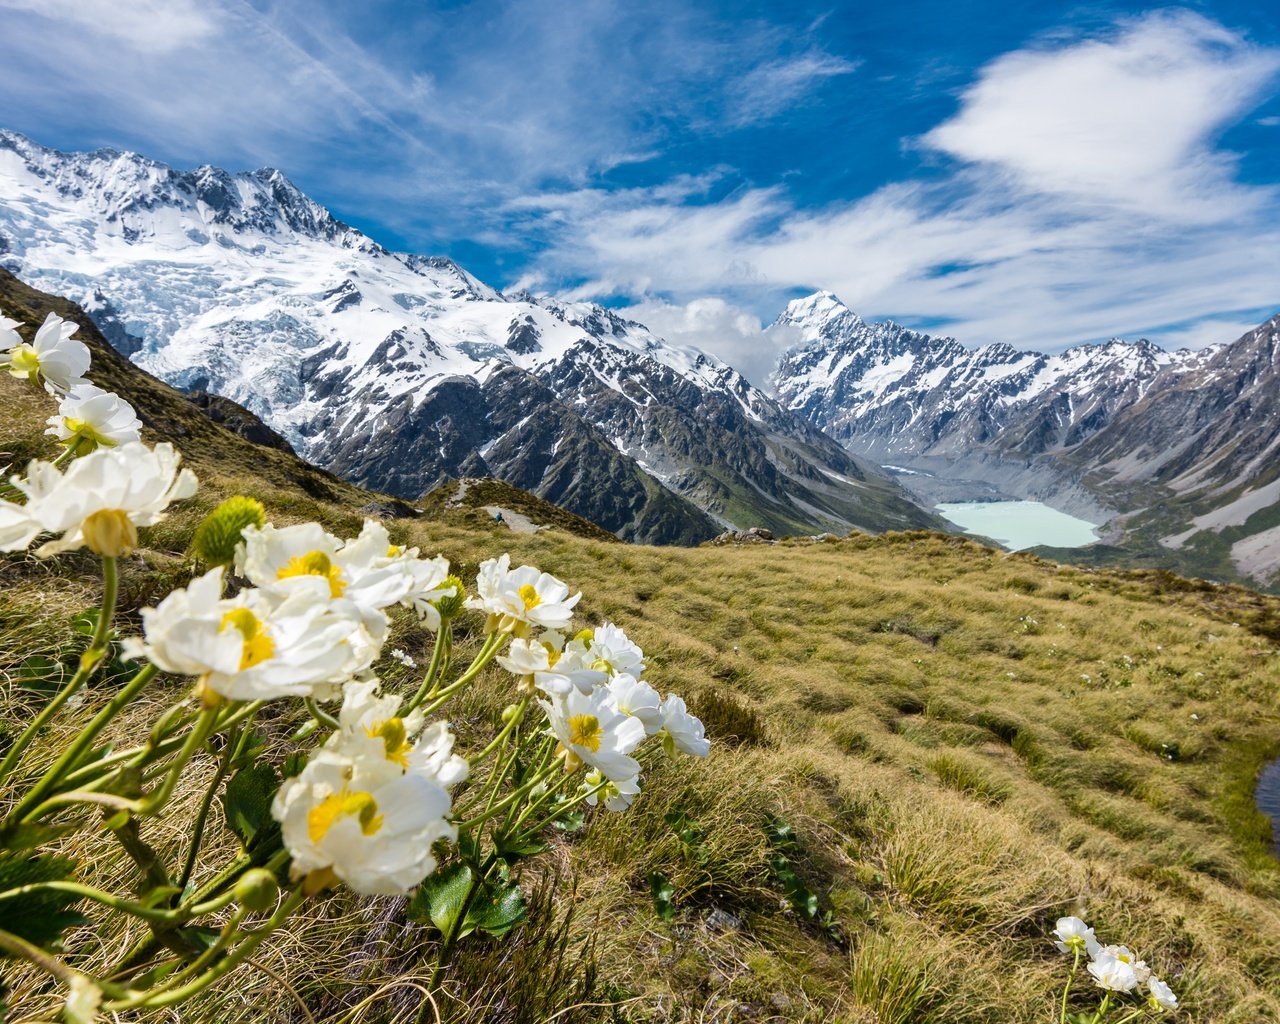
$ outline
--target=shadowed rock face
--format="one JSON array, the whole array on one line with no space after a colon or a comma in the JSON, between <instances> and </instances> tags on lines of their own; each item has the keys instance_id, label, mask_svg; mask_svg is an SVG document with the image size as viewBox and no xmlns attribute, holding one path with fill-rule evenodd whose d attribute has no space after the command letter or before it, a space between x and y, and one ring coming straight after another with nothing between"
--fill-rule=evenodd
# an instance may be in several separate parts
<instances>
[{"instance_id":1,"label":"shadowed rock face","mask_svg":"<svg viewBox=\"0 0 1280 1024\"><path fill-rule=\"evenodd\" d=\"M451 477L496 477L567 509L629 540L647 543L693 544L717 535L720 526L690 502L662 488L534 376L513 366L501 367L482 384L471 377L455 377L437 386L420 402L407 395L388 406L384 428L371 438L359 432L322 451L325 464L356 483L377 480L386 491L414 499Z\"/></svg>"}]
</instances>

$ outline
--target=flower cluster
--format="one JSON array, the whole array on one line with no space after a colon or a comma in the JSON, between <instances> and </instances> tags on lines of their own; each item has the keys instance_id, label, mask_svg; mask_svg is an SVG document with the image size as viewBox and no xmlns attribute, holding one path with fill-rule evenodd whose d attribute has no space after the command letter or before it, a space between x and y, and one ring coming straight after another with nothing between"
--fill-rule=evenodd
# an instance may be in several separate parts
<instances>
[{"instance_id":1,"label":"flower cluster","mask_svg":"<svg viewBox=\"0 0 1280 1024\"><path fill-rule=\"evenodd\" d=\"M701 721L689 714L683 699L673 693L664 698L642 678L645 667L643 651L611 622L583 630L569 639L561 630L568 626L580 594L569 596L569 588L556 578L526 565L512 570L508 555L482 563L477 583L478 596L468 601L468 607L487 613L490 630L514 634L507 653L497 663L517 677L519 688L527 695L538 691L549 731L568 772L588 766L583 792L590 805L602 799L607 810L626 810L640 791L640 764L632 755L648 737L658 737L671 757L678 751L703 758L710 752Z\"/></svg>"},{"instance_id":2,"label":"flower cluster","mask_svg":"<svg viewBox=\"0 0 1280 1024\"><path fill-rule=\"evenodd\" d=\"M1097 939L1093 929L1077 916L1058 918L1054 932L1056 946L1061 952L1074 955L1078 964L1081 955L1088 956L1087 970L1097 986L1106 992L1130 995L1139 994L1145 989L1147 1006L1154 1011L1161 1012L1177 1009L1178 999L1169 986L1154 974L1147 964L1125 945L1102 945Z\"/></svg>"}]
</instances>

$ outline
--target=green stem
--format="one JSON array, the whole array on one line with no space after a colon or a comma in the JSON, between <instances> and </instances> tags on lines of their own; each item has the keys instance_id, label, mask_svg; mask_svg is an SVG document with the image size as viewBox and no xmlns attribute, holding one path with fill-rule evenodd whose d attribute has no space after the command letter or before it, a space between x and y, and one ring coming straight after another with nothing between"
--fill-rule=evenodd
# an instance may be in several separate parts
<instances>
[{"instance_id":1,"label":"green stem","mask_svg":"<svg viewBox=\"0 0 1280 1024\"><path fill-rule=\"evenodd\" d=\"M435 695L435 699L422 710L428 716L441 707L448 699L471 683L475 678L489 663L498 652L503 642L508 638L505 633L491 633L476 658L460 678Z\"/></svg>"},{"instance_id":2,"label":"green stem","mask_svg":"<svg viewBox=\"0 0 1280 1024\"><path fill-rule=\"evenodd\" d=\"M0 765L0 780L5 779L16 766L25 750L39 733L67 702L91 677L102 660L107 648L107 640L118 594L118 574L116 558L106 557L103 561L103 596L97 623L88 647L81 657L79 668L73 677L41 711L13 744Z\"/></svg>"},{"instance_id":3,"label":"green stem","mask_svg":"<svg viewBox=\"0 0 1280 1024\"><path fill-rule=\"evenodd\" d=\"M428 993L435 990L455 948L459 932L476 895L484 884L495 861L495 855L491 854L480 869L473 873L472 880L467 893L444 938L428 988ZM427 1013L433 1006L430 1000L424 998L422 1005L415 1020L415 1024L425 1024L428 1020Z\"/></svg>"},{"instance_id":4,"label":"green stem","mask_svg":"<svg viewBox=\"0 0 1280 1024\"><path fill-rule=\"evenodd\" d=\"M340 723L338 718L320 708L313 697L308 696L304 698L304 704L314 720L319 724L331 729L335 729L339 727Z\"/></svg>"},{"instance_id":5,"label":"green stem","mask_svg":"<svg viewBox=\"0 0 1280 1024\"><path fill-rule=\"evenodd\" d=\"M557 760L545 770L537 775L523 786L516 790L500 801L477 816L458 824L459 831L472 829L512 806L562 767ZM475 805L478 801L473 801L468 807Z\"/></svg>"},{"instance_id":6,"label":"green stem","mask_svg":"<svg viewBox=\"0 0 1280 1024\"><path fill-rule=\"evenodd\" d=\"M72 768L92 745L97 736L106 726L151 680L159 672L155 666L148 664L127 683L77 736L70 746L29 792L12 812L11 817L23 822L30 818L31 812L58 783L63 775Z\"/></svg>"},{"instance_id":7,"label":"green stem","mask_svg":"<svg viewBox=\"0 0 1280 1024\"><path fill-rule=\"evenodd\" d=\"M237 726L227 735L224 749L214 776L204 793L193 828L191 842L177 886L184 893L194 871L203 838L204 831L213 800L235 757L240 753L241 740L249 734Z\"/></svg>"},{"instance_id":8,"label":"green stem","mask_svg":"<svg viewBox=\"0 0 1280 1024\"><path fill-rule=\"evenodd\" d=\"M1061 1003L1060 1024L1066 1024L1066 1018L1069 993L1079 968L1081 950L1078 946L1074 948L1074 957L1072 969L1063 991Z\"/></svg>"},{"instance_id":9,"label":"green stem","mask_svg":"<svg viewBox=\"0 0 1280 1024\"><path fill-rule=\"evenodd\" d=\"M504 744L513 731L518 728L522 721L526 710L532 698L532 694L528 694L521 700L515 712L497 735L480 753L469 759L469 766L474 767L481 762L498 747Z\"/></svg>"},{"instance_id":10,"label":"green stem","mask_svg":"<svg viewBox=\"0 0 1280 1024\"><path fill-rule=\"evenodd\" d=\"M138 803L134 813L143 816L154 814L162 808L169 800L181 774L195 753L206 741L214 728L218 715L218 709L214 707L203 710L201 716L169 768L162 784L143 800Z\"/></svg>"},{"instance_id":11,"label":"green stem","mask_svg":"<svg viewBox=\"0 0 1280 1024\"><path fill-rule=\"evenodd\" d=\"M149 993L104 1004L103 1009L112 1012L141 1007L153 1009L176 1004L196 995L233 970L253 953L262 943L305 899L300 885L289 896L262 927L248 935L241 944L204 974L185 985L167 991L157 996Z\"/></svg>"},{"instance_id":12,"label":"green stem","mask_svg":"<svg viewBox=\"0 0 1280 1024\"><path fill-rule=\"evenodd\" d=\"M1093 1020L1093 1024L1097 1024L1102 1020L1110 1006L1111 998L1111 992L1107 991L1101 1004Z\"/></svg>"},{"instance_id":13,"label":"green stem","mask_svg":"<svg viewBox=\"0 0 1280 1024\"><path fill-rule=\"evenodd\" d=\"M404 709L405 714L411 712L427 698L434 695L434 688L438 679L446 668L451 656L452 632L443 622L437 635L432 657L427 671L419 687Z\"/></svg>"},{"instance_id":14,"label":"green stem","mask_svg":"<svg viewBox=\"0 0 1280 1024\"><path fill-rule=\"evenodd\" d=\"M3 896L8 899L42 891L64 892L134 916L147 921L160 922L166 921L179 922L190 918L191 912L178 913L174 910L148 907L133 901L121 898L80 883L61 881L51 881L26 885L4 892Z\"/></svg>"},{"instance_id":15,"label":"green stem","mask_svg":"<svg viewBox=\"0 0 1280 1024\"><path fill-rule=\"evenodd\" d=\"M6 931L0 930L0 949L31 963L61 982L70 985L76 978L87 977L69 968L63 963L27 941ZM113 995L122 991L119 986L97 979L89 979L105 992Z\"/></svg>"}]
</instances>

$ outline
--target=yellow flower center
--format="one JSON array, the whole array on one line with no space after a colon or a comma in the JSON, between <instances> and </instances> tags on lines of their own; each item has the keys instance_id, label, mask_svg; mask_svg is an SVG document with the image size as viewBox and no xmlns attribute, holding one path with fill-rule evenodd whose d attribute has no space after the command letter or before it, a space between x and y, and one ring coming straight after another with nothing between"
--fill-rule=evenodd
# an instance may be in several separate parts
<instances>
[{"instance_id":1,"label":"yellow flower center","mask_svg":"<svg viewBox=\"0 0 1280 1024\"><path fill-rule=\"evenodd\" d=\"M560 658L563 652L557 650L549 643L542 644L547 653L548 668L554 667Z\"/></svg>"},{"instance_id":2,"label":"yellow flower center","mask_svg":"<svg viewBox=\"0 0 1280 1024\"><path fill-rule=\"evenodd\" d=\"M108 438L98 432L89 421L71 417L63 417L63 424L71 436L61 443L68 445L74 444L78 439L86 439L98 446L110 447L115 445L115 441Z\"/></svg>"},{"instance_id":3,"label":"yellow flower center","mask_svg":"<svg viewBox=\"0 0 1280 1024\"><path fill-rule=\"evenodd\" d=\"M339 793L331 794L308 811L307 821L309 837L312 843L319 843L341 817L356 817L363 835L370 836L375 834L382 828L383 818L379 813L376 801L370 793L363 791L351 792L344 787Z\"/></svg>"},{"instance_id":4,"label":"yellow flower center","mask_svg":"<svg viewBox=\"0 0 1280 1024\"><path fill-rule=\"evenodd\" d=\"M229 628L233 628L241 634L243 642L239 671L245 671L271 658L275 652L275 646L272 639L264 630L262 621L249 609L241 607L232 610L224 614L219 631L224 633Z\"/></svg>"},{"instance_id":5,"label":"yellow flower center","mask_svg":"<svg viewBox=\"0 0 1280 1024\"><path fill-rule=\"evenodd\" d=\"M12 349L9 355L10 361L9 370L10 374L16 377L33 377L38 373L40 365L39 359L35 349L30 344L22 344Z\"/></svg>"},{"instance_id":6,"label":"yellow flower center","mask_svg":"<svg viewBox=\"0 0 1280 1024\"><path fill-rule=\"evenodd\" d=\"M386 557L393 558L400 556L403 552L403 548L394 544L388 546Z\"/></svg>"},{"instance_id":7,"label":"yellow flower center","mask_svg":"<svg viewBox=\"0 0 1280 1024\"><path fill-rule=\"evenodd\" d=\"M568 722L570 743L574 745L583 747L593 752L599 752L603 731L597 717L589 714L585 714L571 717Z\"/></svg>"},{"instance_id":8,"label":"yellow flower center","mask_svg":"<svg viewBox=\"0 0 1280 1024\"><path fill-rule=\"evenodd\" d=\"M277 579L282 579L310 575L328 579L331 597L336 598L342 596L347 584L342 578L340 567L335 565L327 554L317 549L302 555L292 557L277 573Z\"/></svg>"},{"instance_id":9,"label":"yellow flower center","mask_svg":"<svg viewBox=\"0 0 1280 1024\"><path fill-rule=\"evenodd\" d=\"M86 517L81 526L85 544L91 551L102 557L119 557L136 549L138 545L137 529L124 511L119 509L102 509Z\"/></svg>"},{"instance_id":10,"label":"yellow flower center","mask_svg":"<svg viewBox=\"0 0 1280 1024\"><path fill-rule=\"evenodd\" d=\"M529 584L525 584L519 588L518 593L523 602L526 611L533 609L542 603L542 600L533 586Z\"/></svg>"},{"instance_id":11,"label":"yellow flower center","mask_svg":"<svg viewBox=\"0 0 1280 1024\"><path fill-rule=\"evenodd\" d=\"M408 766L408 754L412 747L408 741L405 727L401 718L395 717L365 728L366 734L371 738L382 738L387 760L396 762L406 770Z\"/></svg>"}]
</instances>

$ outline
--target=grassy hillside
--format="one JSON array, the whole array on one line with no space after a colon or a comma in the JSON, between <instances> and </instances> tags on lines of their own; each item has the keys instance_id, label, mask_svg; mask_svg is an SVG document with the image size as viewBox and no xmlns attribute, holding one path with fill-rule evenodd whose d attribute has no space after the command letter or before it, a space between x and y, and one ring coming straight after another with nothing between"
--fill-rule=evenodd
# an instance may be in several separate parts
<instances>
[{"instance_id":1,"label":"grassy hillside","mask_svg":"<svg viewBox=\"0 0 1280 1024\"><path fill-rule=\"evenodd\" d=\"M466 941L434 996L444 1019L482 1021L664 1021L1041 1022L1051 1020L1067 965L1046 938L1058 915L1081 912L1105 941L1127 941L1168 979L1184 1002L1176 1020L1226 1022L1280 1021L1280 867L1249 797L1258 765L1280 751L1280 600L1237 588L1190 584L1165 574L1121 574L1069 568L933 533L689 549L626 546L557 529L519 536L488 520L450 514L387 519L395 541L448 555L470 577L479 561L505 550L582 588L585 617L618 622L646 649L653 685L682 691L716 743L710 760L646 766L646 793L625 816L599 815L581 832L548 835L553 850L524 879L535 890L540 866L555 867L513 942ZM354 898L341 892L315 902L242 971L182 1010L182 1022L411 1021L435 959L435 934L405 920L403 900ZM143 536L147 546L123 565L123 600L132 613L190 575L185 549L203 511L229 492L259 495L277 524L311 518L350 535L377 497L306 471L285 453L259 449L172 407L187 434L171 435L202 477L201 494ZM9 727L31 712L29 658L58 658L74 639L73 616L97 602L94 559L80 554L52 562L0 555L0 709ZM493 669L455 714L454 726L468 742L490 736L510 693L509 677ZM34 452L49 402L6 377L0 383L5 432ZM14 1020L43 1020L60 1001L40 979L4 964ZM89 926L72 931L67 946L93 966L113 962L134 937ZM149 823L145 838L166 858L184 848L178 819ZM157 386L127 371L103 382L143 406ZM676 914L666 923L656 912L648 880L656 872L669 881ZM420 658L427 638L402 621L393 643ZM283 711L268 723L281 750L296 720ZM116 855L105 843L73 851L109 866ZM51 757L75 722L54 727L42 748ZM77 713L90 714L109 694L96 688ZM387 685L407 684L406 670L389 661ZM213 771L214 757L199 754L195 778ZM120 732L146 729L146 706ZM122 862L120 891L133 884Z\"/></svg>"}]
</instances>

